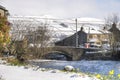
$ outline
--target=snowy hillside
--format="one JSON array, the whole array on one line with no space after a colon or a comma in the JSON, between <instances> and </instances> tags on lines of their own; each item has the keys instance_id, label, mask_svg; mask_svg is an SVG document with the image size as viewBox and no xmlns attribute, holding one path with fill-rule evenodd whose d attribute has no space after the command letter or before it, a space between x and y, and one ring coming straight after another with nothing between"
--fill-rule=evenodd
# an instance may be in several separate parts
<instances>
[{"instance_id":1,"label":"snowy hillside","mask_svg":"<svg viewBox=\"0 0 120 80\"><path fill-rule=\"evenodd\" d=\"M49 15L45 15L41 16L11 16L9 17L9 21L13 24L12 28L15 28L10 31L13 32L17 30L16 26L14 26L16 20L17 21L24 22L24 24L33 24L30 26L24 26L19 29L26 31L26 33L28 29L29 31L29 28L36 29L38 26L46 24L51 33L51 41L57 41L65 38L75 33L76 31L76 24L75 19L59 19ZM81 27L88 27L86 28L93 27L94 29L98 29L103 27L104 23L104 21L99 19L93 18L77 18L77 31L79 31Z\"/></svg>"}]
</instances>

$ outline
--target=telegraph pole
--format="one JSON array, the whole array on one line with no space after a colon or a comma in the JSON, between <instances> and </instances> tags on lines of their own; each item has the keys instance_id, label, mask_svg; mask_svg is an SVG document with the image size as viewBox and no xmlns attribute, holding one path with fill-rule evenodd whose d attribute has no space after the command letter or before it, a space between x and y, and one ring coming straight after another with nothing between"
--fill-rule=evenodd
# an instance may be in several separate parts
<instances>
[{"instance_id":1,"label":"telegraph pole","mask_svg":"<svg viewBox=\"0 0 120 80\"><path fill-rule=\"evenodd\" d=\"M76 49L78 46L78 37L77 26L78 25L77 22L77 18L75 19L76 27Z\"/></svg>"}]
</instances>

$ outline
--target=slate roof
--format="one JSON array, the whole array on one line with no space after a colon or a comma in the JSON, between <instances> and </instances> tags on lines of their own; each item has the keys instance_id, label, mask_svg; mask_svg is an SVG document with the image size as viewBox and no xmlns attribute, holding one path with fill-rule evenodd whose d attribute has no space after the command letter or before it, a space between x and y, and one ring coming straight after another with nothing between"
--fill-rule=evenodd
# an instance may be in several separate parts
<instances>
[{"instance_id":1,"label":"slate roof","mask_svg":"<svg viewBox=\"0 0 120 80\"><path fill-rule=\"evenodd\" d=\"M0 9L7 11L8 11L6 8L0 5Z\"/></svg>"}]
</instances>

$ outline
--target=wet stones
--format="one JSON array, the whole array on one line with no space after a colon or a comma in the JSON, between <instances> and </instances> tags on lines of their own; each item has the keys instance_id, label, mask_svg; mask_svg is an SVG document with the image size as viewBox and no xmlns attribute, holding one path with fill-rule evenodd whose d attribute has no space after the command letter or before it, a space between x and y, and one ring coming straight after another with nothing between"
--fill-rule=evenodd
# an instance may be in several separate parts
<instances>
[{"instance_id":1,"label":"wet stones","mask_svg":"<svg viewBox=\"0 0 120 80\"><path fill-rule=\"evenodd\" d=\"M75 69L73 66L69 65L68 65L64 67L64 70L67 71L74 71Z\"/></svg>"}]
</instances>

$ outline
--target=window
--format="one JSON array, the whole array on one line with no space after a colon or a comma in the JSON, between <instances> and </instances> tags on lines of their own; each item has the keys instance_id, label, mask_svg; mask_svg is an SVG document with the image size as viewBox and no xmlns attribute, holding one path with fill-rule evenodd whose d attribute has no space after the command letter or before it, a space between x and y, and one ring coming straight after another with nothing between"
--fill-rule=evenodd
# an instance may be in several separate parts
<instances>
[{"instance_id":1,"label":"window","mask_svg":"<svg viewBox=\"0 0 120 80\"><path fill-rule=\"evenodd\" d=\"M89 38L93 38L93 35L89 35Z\"/></svg>"},{"instance_id":2,"label":"window","mask_svg":"<svg viewBox=\"0 0 120 80\"><path fill-rule=\"evenodd\" d=\"M93 35L93 38L97 38L97 35Z\"/></svg>"},{"instance_id":3,"label":"window","mask_svg":"<svg viewBox=\"0 0 120 80\"><path fill-rule=\"evenodd\" d=\"M97 35L98 38L102 37L100 36L102 35Z\"/></svg>"}]
</instances>

